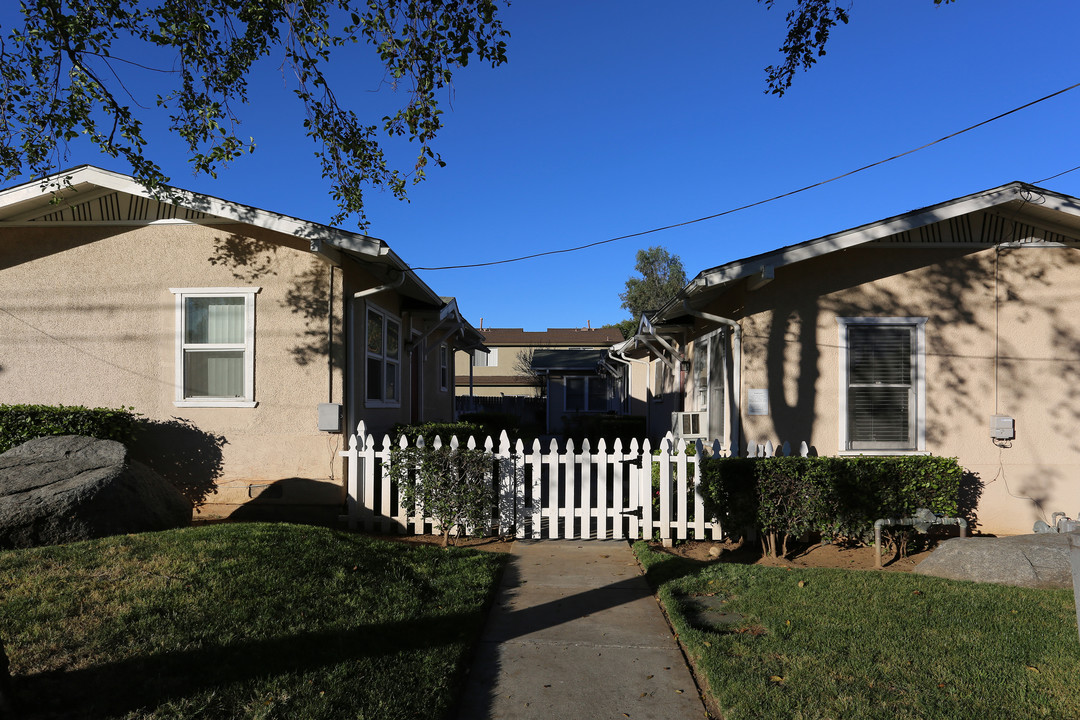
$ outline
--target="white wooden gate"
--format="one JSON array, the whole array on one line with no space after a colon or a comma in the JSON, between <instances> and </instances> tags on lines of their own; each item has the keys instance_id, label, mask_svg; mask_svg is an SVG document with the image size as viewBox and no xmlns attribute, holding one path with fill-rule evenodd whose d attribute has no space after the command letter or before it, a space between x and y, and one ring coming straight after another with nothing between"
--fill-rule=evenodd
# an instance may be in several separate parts
<instances>
[{"instance_id":1,"label":"white wooden gate","mask_svg":"<svg viewBox=\"0 0 1080 720\"><path fill-rule=\"evenodd\" d=\"M561 450L554 439L545 450L537 440L527 449L521 441L511 444L504 431L497 444L489 437L480 445L493 455L491 478L498 506L492 508L492 527L502 535L519 538L612 539L660 538L665 539L720 539L721 528L707 513L700 491L699 457L729 455L716 441L712 445L664 438L655 450L647 440L624 447L618 440L609 447L603 439L596 443L584 442L578 447L570 441ZM346 450L339 453L348 459L348 527L387 533L426 533L438 531L431 517L409 515L400 502L389 471L393 443L388 435L379 442L360 423ZM748 455L762 455L766 446L751 446ZM471 437L465 444L469 448L479 447ZM409 447L403 439L398 447Z\"/></svg>"}]
</instances>

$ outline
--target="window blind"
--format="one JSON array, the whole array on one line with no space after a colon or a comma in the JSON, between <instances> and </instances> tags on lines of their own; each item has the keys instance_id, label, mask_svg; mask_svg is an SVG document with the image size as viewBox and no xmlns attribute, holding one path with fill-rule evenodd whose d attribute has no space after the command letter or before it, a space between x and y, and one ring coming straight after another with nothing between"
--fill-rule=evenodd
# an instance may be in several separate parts
<instances>
[{"instance_id":1,"label":"window blind","mask_svg":"<svg viewBox=\"0 0 1080 720\"><path fill-rule=\"evenodd\" d=\"M849 386L848 391L848 435L852 449L869 448L909 448L914 446L913 383L913 328L909 326L880 326L867 325L848 327Z\"/></svg>"}]
</instances>

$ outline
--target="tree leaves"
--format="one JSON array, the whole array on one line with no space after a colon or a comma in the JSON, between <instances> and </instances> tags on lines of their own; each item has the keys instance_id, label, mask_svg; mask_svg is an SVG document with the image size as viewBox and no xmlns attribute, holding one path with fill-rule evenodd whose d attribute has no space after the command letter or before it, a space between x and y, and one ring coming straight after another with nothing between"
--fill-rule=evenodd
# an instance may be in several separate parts
<instances>
[{"instance_id":1,"label":"tree leaves","mask_svg":"<svg viewBox=\"0 0 1080 720\"><path fill-rule=\"evenodd\" d=\"M441 127L440 93L450 86L454 71L476 58L496 66L506 62L505 30L497 16L497 0L365 0L204 0L194 3L165 0L110 0L92 3L73 0L26 0L22 7L24 22L0 39L0 159L7 180L25 174L41 179L61 168L68 158L68 143L83 135L110 157L125 159L140 182L153 192L169 180L146 148L142 122L155 117L129 91L130 75L138 70L161 73L156 105L165 110L167 128L183 141L195 172L213 175L238 157L255 150L255 139L240 134L241 110L248 102L248 80L260 60L279 55L294 84L292 90L305 109L304 132L318 144L317 156L340 210L333 222L355 214L363 225L363 190L368 187L385 187L404 199L409 181L420 182L428 163L443 164L431 145ZM354 109L340 104L325 72L337 50L363 41L377 52L394 87L406 91L405 105L376 124L362 121ZM405 137L419 145L414 166L404 169L390 167L379 141L379 134Z\"/></svg>"},{"instance_id":2,"label":"tree leaves","mask_svg":"<svg viewBox=\"0 0 1080 720\"><path fill-rule=\"evenodd\" d=\"M765 67L767 75L767 92L781 96L791 87L795 74L799 69L808 70L825 54L831 30L839 24L849 24L851 3L842 5L832 0L796 0L795 7L786 14L788 32L780 50L784 58L782 64ZM757 0L769 9L773 7L775 0ZM955 0L933 0L935 5L951 4Z\"/></svg>"},{"instance_id":3,"label":"tree leaves","mask_svg":"<svg viewBox=\"0 0 1080 720\"><path fill-rule=\"evenodd\" d=\"M637 251L635 269L642 277L630 277L625 284L625 292L619 294L622 303L622 307L630 311L633 317L633 328L636 329L636 321L646 312L658 309L685 287L686 277L681 259L661 246L654 246L649 248Z\"/></svg>"}]
</instances>

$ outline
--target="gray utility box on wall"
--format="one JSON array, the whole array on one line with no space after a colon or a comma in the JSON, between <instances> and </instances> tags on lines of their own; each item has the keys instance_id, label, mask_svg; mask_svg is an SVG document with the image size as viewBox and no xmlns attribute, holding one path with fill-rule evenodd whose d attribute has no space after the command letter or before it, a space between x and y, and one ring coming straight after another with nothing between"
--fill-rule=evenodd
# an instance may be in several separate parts
<instances>
[{"instance_id":1,"label":"gray utility box on wall","mask_svg":"<svg viewBox=\"0 0 1080 720\"><path fill-rule=\"evenodd\" d=\"M1009 440L1014 439L1015 433L1014 419L1010 416L998 415L992 415L990 421L990 431L992 439Z\"/></svg>"},{"instance_id":2,"label":"gray utility box on wall","mask_svg":"<svg viewBox=\"0 0 1080 720\"><path fill-rule=\"evenodd\" d=\"M320 403L318 406L318 430L328 432L336 433L341 431L342 421L342 405L338 403Z\"/></svg>"}]
</instances>

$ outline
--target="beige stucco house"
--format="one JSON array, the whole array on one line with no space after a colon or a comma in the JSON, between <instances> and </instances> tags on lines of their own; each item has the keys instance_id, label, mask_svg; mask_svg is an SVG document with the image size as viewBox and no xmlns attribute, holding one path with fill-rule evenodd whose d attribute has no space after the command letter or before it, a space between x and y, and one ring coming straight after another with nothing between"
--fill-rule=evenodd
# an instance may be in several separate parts
<instances>
[{"instance_id":1,"label":"beige stucco house","mask_svg":"<svg viewBox=\"0 0 1080 720\"><path fill-rule=\"evenodd\" d=\"M1014 183L702 271L645 323L622 351L653 364L649 387L656 407L651 434L671 429L691 436L718 437L744 450L750 444L806 441L818 455L932 454L959 458L976 492L979 529L994 533L1023 533L1058 510L1076 518L1080 506L1080 200L1029 185Z\"/></svg>"},{"instance_id":2,"label":"beige stucco house","mask_svg":"<svg viewBox=\"0 0 1080 720\"><path fill-rule=\"evenodd\" d=\"M178 189L154 197L127 176L84 165L53 177L53 190L38 181L0 191L0 402L131 407L149 422L136 453L190 489L205 515L251 514L335 518L344 497L342 448L360 420L373 432L385 432L398 422L453 418L455 350L482 346L482 338L462 317L453 299L438 296L381 240Z\"/></svg>"}]
</instances>

